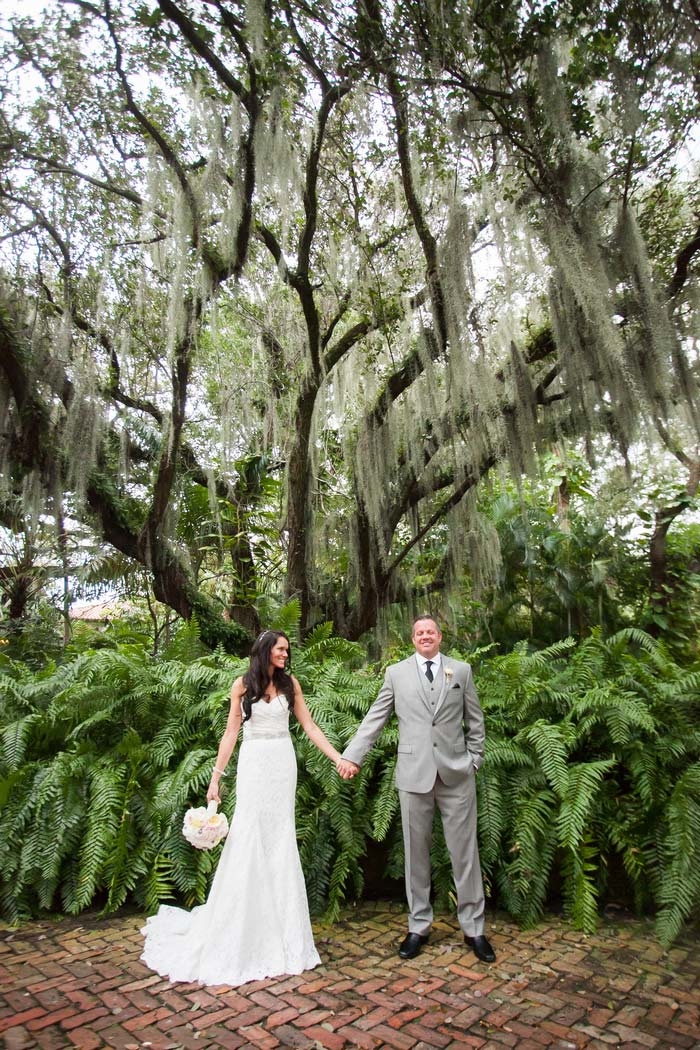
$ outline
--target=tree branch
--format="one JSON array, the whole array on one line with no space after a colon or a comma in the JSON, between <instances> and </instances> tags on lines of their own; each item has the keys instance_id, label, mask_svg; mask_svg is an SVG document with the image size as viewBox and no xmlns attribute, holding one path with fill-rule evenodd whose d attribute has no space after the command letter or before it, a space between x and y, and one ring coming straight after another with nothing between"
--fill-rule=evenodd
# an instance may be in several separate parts
<instances>
[{"instance_id":1,"label":"tree branch","mask_svg":"<svg viewBox=\"0 0 700 1050\"><path fill-rule=\"evenodd\" d=\"M235 77L198 33L195 25L189 17L171 0L157 0L158 5L166 17L177 25L184 38L193 50L204 60L224 86L240 99L243 104L249 109L251 102L251 96L242 83Z\"/></svg>"},{"instance_id":2,"label":"tree branch","mask_svg":"<svg viewBox=\"0 0 700 1050\"><path fill-rule=\"evenodd\" d=\"M694 257L700 250L700 226L695 235L684 247L677 256L674 274L667 288L667 298L673 300L679 293L688 279L691 263Z\"/></svg>"},{"instance_id":3,"label":"tree branch","mask_svg":"<svg viewBox=\"0 0 700 1050\"><path fill-rule=\"evenodd\" d=\"M127 77L124 71L122 49L113 25L111 0L105 0L105 22L115 50L116 71L122 86L128 111L132 114L151 140L156 144L166 164L170 168L181 188L188 205L192 222L192 235L193 247L197 248L200 240L200 221L198 204L186 173L172 148L165 137L150 119L146 116L138 105Z\"/></svg>"}]
</instances>

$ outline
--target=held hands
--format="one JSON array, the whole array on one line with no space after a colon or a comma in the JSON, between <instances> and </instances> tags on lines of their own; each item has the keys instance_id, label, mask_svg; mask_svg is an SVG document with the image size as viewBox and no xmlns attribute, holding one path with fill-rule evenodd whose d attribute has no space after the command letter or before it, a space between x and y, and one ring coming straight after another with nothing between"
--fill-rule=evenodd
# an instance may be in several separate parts
<instances>
[{"instance_id":1,"label":"held hands","mask_svg":"<svg viewBox=\"0 0 700 1050\"><path fill-rule=\"evenodd\" d=\"M360 768L356 763L340 758L336 763L336 769L341 778L348 780L353 778L359 772Z\"/></svg>"}]
</instances>

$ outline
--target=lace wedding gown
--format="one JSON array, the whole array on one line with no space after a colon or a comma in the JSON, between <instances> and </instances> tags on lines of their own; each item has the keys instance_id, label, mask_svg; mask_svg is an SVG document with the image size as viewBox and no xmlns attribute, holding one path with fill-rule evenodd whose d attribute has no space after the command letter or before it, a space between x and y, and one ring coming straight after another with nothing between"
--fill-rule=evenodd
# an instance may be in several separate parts
<instances>
[{"instance_id":1,"label":"lace wedding gown","mask_svg":"<svg viewBox=\"0 0 700 1050\"><path fill-rule=\"evenodd\" d=\"M163 904L142 930L146 938L142 958L150 968L174 981L237 986L253 980L284 974L297 974L321 964L311 930L305 885L297 848L294 811L297 771L295 754L289 731L289 713L285 696L277 696L268 703L260 700L252 705L252 717L243 724L243 738L238 759L235 811L206 903L190 912Z\"/></svg>"}]
</instances>

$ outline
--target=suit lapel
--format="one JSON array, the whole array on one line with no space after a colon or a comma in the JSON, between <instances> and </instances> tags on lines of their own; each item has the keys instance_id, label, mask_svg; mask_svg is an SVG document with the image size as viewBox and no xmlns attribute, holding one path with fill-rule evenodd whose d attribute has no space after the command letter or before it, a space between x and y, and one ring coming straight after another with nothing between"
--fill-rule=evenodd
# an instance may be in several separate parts
<instances>
[{"instance_id":1,"label":"suit lapel","mask_svg":"<svg viewBox=\"0 0 700 1050\"><path fill-rule=\"evenodd\" d=\"M439 675L440 690L437 699L435 707L435 713L438 712L446 696L449 685L451 682L452 675L446 675L445 671L448 666L444 656L441 656Z\"/></svg>"},{"instance_id":2,"label":"suit lapel","mask_svg":"<svg viewBox=\"0 0 700 1050\"><path fill-rule=\"evenodd\" d=\"M427 679L420 669L417 659L413 656L409 658L409 663L412 664L412 672L414 676L415 684L419 695L428 710L431 710L429 686Z\"/></svg>"}]
</instances>

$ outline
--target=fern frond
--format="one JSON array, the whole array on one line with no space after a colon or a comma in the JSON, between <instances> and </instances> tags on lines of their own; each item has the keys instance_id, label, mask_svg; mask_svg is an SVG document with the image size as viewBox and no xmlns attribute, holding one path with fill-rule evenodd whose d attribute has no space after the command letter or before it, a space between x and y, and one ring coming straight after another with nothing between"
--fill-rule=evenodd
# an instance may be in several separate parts
<instances>
[{"instance_id":1,"label":"fern frond","mask_svg":"<svg viewBox=\"0 0 700 1050\"><path fill-rule=\"evenodd\" d=\"M505 795L501 781L493 769L486 766L479 771L477 779L479 852L482 866L489 869L495 864L502 850L502 841L507 825Z\"/></svg>"},{"instance_id":2,"label":"fern frond","mask_svg":"<svg viewBox=\"0 0 700 1050\"><path fill-rule=\"evenodd\" d=\"M486 755L483 769L491 770L506 769L528 766L532 766L535 759L531 751L512 739L495 737L490 733L486 742Z\"/></svg>"},{"instance_id":3,"label":"fern frond","mask_svg":"<svg viewBox=\"0 0 700 1050\"><path fill-rule=\"evenodd\" d=\"M549 782L562 795L567 785L567 760L569 751L574 739L574 732L571 726L564 724L551 724L542 719L537 720L520 732L516 738L517 743L525 741L533 746L540 764Z\"/></svg>"},{"instance_id":4,"label":"fern frond","mask_svg":"<svg viewBox=\"0 0 700 1050\"><path fill-rule=\"evenodd\" d=\"M17 770L24 760L28 742L33 728L42 722L42 716L38 713L34 712L25 715L5 727L2 734L2 749L4 764L7 770Z\"/></svg>"},{"instance_id":5,"label":"fern frond","mask_svg":"<svg viewBox=\"0 0 700 1050\"><path fill-rule=\"evenodd\" d=\"M660 911L657 918L657 934L663 944L670 944L679 933L683 925L691 916L700 914L700 761L685 771L674 788L666 810L667 832L662 846L663 872L659 897Z\"/></svg>"},{"instance_id":6,"label":"fern frond","mask_svg":"<svg viewBox=\"0 0 700 1050\"><path fill-rule=\"evenodd\" d=\"M594 932L598 924L598 889L596 884L598 852L589 840L579 844L576 850L565 850L562 868L565 909L575 928L590 933Z\"/></svg>"},{"instance_id":7,"label":"fern frond","mask_svg":"<svg viewBox=\"0 0 700 1050\"><path fill-rule=\"evenodd\" d=\"M567 772L566 783L557 820L559 840L563 846L573 851L577 849L582 841L586 827L590 823L605 774L615 767L615 758L571 765Z\"/></svg>"},{"instance_id":8,"label":"fern frond","mask_svg":"<svg viewBox=\"0 0 700 1050\"><path fill-rule=\"evenodd\" d=\"M625 744L640 732L655 738L657 729L655 720L650 713L647 704L633 692L612 688L608 685L588 690L572 707L571 716L574 721L578 721L581 735L589 735L597 724L601 724L606 727L614 744Z\"/></svg>"},{"instance_id":9,"label":"fern frond","mask_svg":"<svg viewBox=\"0 0 700 1050\"><path fill-rule=\"evenodd\" d=\"M395 787L395 776L396 756L383 767L373 803L371 817L372 836L374 840L380 842L384 841L392 824L398 819L399 807L398 793Z\"/></svg>"},{"instance_id":10,"label":"fern frond","mask_svg":"<svg viewBox=\"0 0 700 1050\"><path fill-rule=\"evenodd\" d=\"M650 635L641 629L632 627L622 629L609 637L606 642L606 649L609 654L619 656L624 654L626 650L635 646L653 657L658 651L658 642Z\"/></svg>"},{"instance_id":11,"label":"fern frond","mask_svg":"<svg viewBox=\"0 0 700 1050\"><path fill-rule=\"evenodd\" d=\"M269 625L271 629L282 631L287 635L295 648L299 646L299 627L301 620L301 605L299 599L293 598L278 610L274 618L274 622Z\"/></svg>"},{"instance_id":12,"label":"fern frond","mask_svg":"<svg viewBox=\"0 0 700 1050\"><path fill-rule=\"evenodd\" d=\"M514 813L509 835L510 844L505 862L497 869L496 879L506 907L523 925L530 925L538 921L544 911L552 866L557 846L555 816L557 805L557 796L551 789L544 789L524 798L519 794L515 803L511 800Z\"/></svg>"},{"instance_id":13,"label":"fern frond","mask_svg":"<svg viewBox=\"0 0 700 1050\"><path fill-rule=\"evenodd\" d=\"M73 897L67 909L71 913L77 913L88 907L101 885L105 866L118 831L124 808L124 793L128 779L125 768L115 768L110 764L100 764L92 768L89 787L89 804L85 822L85 833L80 849L79 874Z\"/></svg>"}]
</instances>

